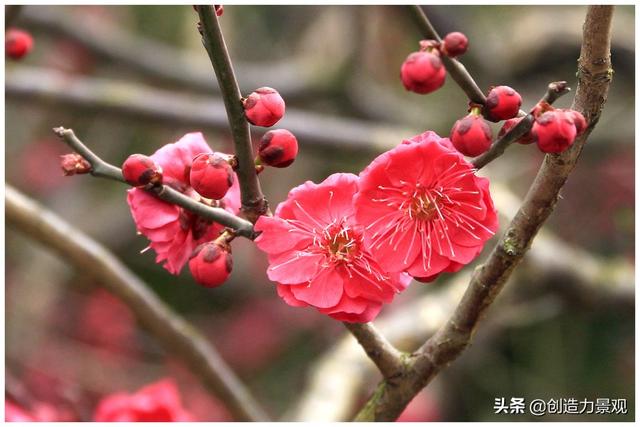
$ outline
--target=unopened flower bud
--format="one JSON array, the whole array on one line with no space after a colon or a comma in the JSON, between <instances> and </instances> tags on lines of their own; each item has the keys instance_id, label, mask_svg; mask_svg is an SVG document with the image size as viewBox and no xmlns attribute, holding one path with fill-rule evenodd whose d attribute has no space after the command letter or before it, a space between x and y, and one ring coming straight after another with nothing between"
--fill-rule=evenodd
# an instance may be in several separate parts
<instances>
[{"instance_id":1,"label":"unopened flower bud","mask_svg":"<svg viewBox=\"0 0 640 427\"><path fill-rule=\"evenodd\" d=\"M468 45L468 38L463 33L459 32L454 32L447 34L443 40L442 47L442 52L446 55L450 57L454 57L462 55L467 51Z\"/></svg>"},{"instance_id":2,"label":"unopened flower bud","mask_svg":"<svg viewBox=\"0 0 640 427\"><path fill-rule=\"evenodd\" d=\"M274 167L283 168L292 164L297 156L298 150L298 145L296 137L290 131L282 129L268 131L261 139L258 150L258 157L261 163Z\"/></svg>"},{"instance_id":3,"label":"unopened flower bud","mask_svg":"<svg viewBox=\"0 0 640 427\"><path fill-rule=\"evenodd\" d=\"M564 151L572 145L575 139L577 133L573 118L568 114L559 110L547 111L536 119L532 129L532 132L536 139L539 148L542 152L549 153L560 153Z\"/></svg>"},{"instance_id":4,"label":"unopened flower bud","mask_svg":"<svg viewBox=\"0 0 640 427\"><path fill-rule=\"evenodd\" d=\"M85 174L91 172L92 167L91 167L90 163L79 154L75 153L70 153L61 156L60 164L62 169L65 176L69 176L77 174Z\"/></svg>"},{"instance_id":5,"label":"unopened flower bud","mask_svg":"<svg viewBox=\"0 0 640 427\"><path fill-rule=\"evenodd\" d=\"M223 243L209 242L200 245L196 248L189 261L189 265L190 271L196 282L203 286L212 288L222 285L228 278L232 270L233 265L230 245Z\"/></svg>"},{"instance_id":6,"label":"unopened flower bud","mask_svg":"<svg viewBox=\"0 0 640 427\"><path fill-rule=\"evenodd\" d=\"M450 139L456 149L464 155L474 157L484 153L490 148L492 141L492 132L490 127L486 121L478 114L471 113L463 118L456 121L451 131Z\"/></svg>"},{"instance_id":7,"label":"unopened flower bud","mask_svg":"<svg viewBox=\"0 0 640 427\"><path fill-rule=\"evenodd\" d=\"M509 119L516 117L520 109L522 103L522 99L518 92L507 86L498 86L493 88L492 88L487 97L485 107L487 114L487 118L492 121L496 122Z\"/></svg>"},{"instance_id":8,"label":"unopened flower bud","mask_svg":"<svg viewBox=\"0 0 640 427\"><path fill-rule=\"evenodd\" d=\"M250 123L257 126L268 127L272 126L278 122L283 116L285 111L285 102L276 90L268 87L262 87L251 93L243 102L246 117Z\"/></svg>"},{"instance_id":9,"label":"unopened flower bud","mask_svg":"<svg viewBox=\"0 0 640 427\"><path fill-rule=\"evenodd\" d=\"M402 64L401 69L400 76L405 89L420 94L426 94L434 91L442 87L445 81L446 74L446 70L443 65L440 57L438 51L433 50L431 51L423 51L411 53Z\"/></svg>"},{"instance_id":10,"label":"unopened flower bud","mask_svg":"<svg viewBox=\"0 0 640 427\"><path fill-rule=\"evenodd\" d=\"M17 29L9 29L5 34L5 49L6 55L13 59L20 59L30 52L33 47L33 38L28 32Z\"/></svg>"},{"instance_id":11,"label":"unopened flower bud","mask_svg":"<svg viewBox=\"0 0 640 427\"><path fill-rule=\"evenodd\" d=\"M122 166L122 173L126 182L133 186L138 187L149 185L157 185L162 183L162 168L154 160L147 156L140 154L133 154L126 159Z\"/></svg>"},{"instance_id":12,"label":"unopened flower bud","mask_svg":"<svg viewBox=\"0 0 640 427\"><path fill-rule=\"evenodd\" d=\"M504 123L498 134L498 138L502 138L506 134L512 130L524 117L518 117L520 118L515 118L507 120ZM518 140L514 141L521 144L530 144L536 141L532 134L530 130L522 136Z\"/></svg>"},{"instance_id":13,"label":"unopened flower bud","mask_svg":"<svg viewBox=\"0 0 640 427\"><path fill-rule=\"evenodd\" d=\"M573 121L576 128L576 132L577 136L581 135L586 129L587 125L586 119L584 117L581 113L575 110L569 109L564 109L560 111L562 111L570 117L571 117Z\"/></svg>"},{"instance_id":14,"label":"unopened flower bud","mask_svg":"<svg viewBox=\"0 0 640 427\"><path fill-rule=\"evenodd\" d=\"M220 153L202 153L195 157L192 164L189 177L190 183L194 190L206 198L218 200L224 197L234 181L234 172L226 157Z\"/></svg>"}]
</instances>

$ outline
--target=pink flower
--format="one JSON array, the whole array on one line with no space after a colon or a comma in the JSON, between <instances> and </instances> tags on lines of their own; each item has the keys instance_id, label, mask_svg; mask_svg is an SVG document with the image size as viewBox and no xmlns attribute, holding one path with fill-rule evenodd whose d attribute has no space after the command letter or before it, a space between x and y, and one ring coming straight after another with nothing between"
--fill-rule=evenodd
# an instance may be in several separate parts
<instances>
[{"instance_id":1,"label":"pink flower","mask_svg":"<svg viewBox=\"0 0 640 427\"><path fill-rule=\"evenodd\" d=\"M189 258L195 248L200 244L214 239L223 228L220 224L214 223L197 216L179 207L160 200L140 188L129 189L127 198L135 224L139 232L147 237L151 242L149 246L156 252L156 263L164 262L163 266L172 274L178 274ZM197 200L204 200L191 187L189 181L190 170L194 157L202 153L213 153L200 132L187 134L175 143L166 145L155 152L151 157L163 170L163 183ZM237 213L240 207L239 187L236 178L234 184L220 202L205 200L215 206L220 206L233 213Z\"/></svg>"},{"instance_id":2,"label":"pink flower","mask_svg":"<svg viewBox=\"0 0 640 427\"><path fill-rule=\"evenodd\" d=\"M391 302L395 294L405 289L411 278L399 273L387 274L363 247L362 228L355 222L352 200L358 186L358 177L351 174L333 174L320 184L308 182L291 190L287 200L278 206L274 217L260 217L255 228L263 233L255 240L258 247L269 255L269 267L267 271L269 279L278 283L277 292L290 305L298 307L313 306L323 313L342 321L355 322L368 322L378 314L383 303Z\"/></svg>"},{"instance_id":3,"label":"pink flower","mask_svg":"<svg viewBox=\"0 0 640 427\"><path fill-rule=\"evenodd\" d=\"M364 244L383 270L391 272L407 272L418 280L431 281L442 272L455 272L474 259L481 251L485 242L494 235L498 227L497 214L488 190L489 182L486 178L476 177L474 168L452 146L449 140L429 131L408 140L377 158L360 174L359 190L354 199L355 216L358 223L363 224Z\"/></svg>"},{"instance_id":4,"label":"pink flower","mask_svg":"<svg viewBox=\"0 0 640 427\"><path fill-rule=\"evenodd\" d=\"M78 421L75 415L70 412L67 408L63 408L57 407L52 404L38 401L30 402L30 411L5 398L5 422L51 422Z\"/></svg>"},{"instance_id":5,"label":"pink flower","mask_svg":"<svg viewBox=\"0 0 640 427\"><path fill-rule=\"evenodd\" d=\"M94 414L94 422L142 422L163 421L167 422L188 421L194 421L192 417L182 406L176 384L170 379L165 379L146 386L133 394L129 394L121 392L104 397L99 403Z\"/></svg>"}]
</instances>

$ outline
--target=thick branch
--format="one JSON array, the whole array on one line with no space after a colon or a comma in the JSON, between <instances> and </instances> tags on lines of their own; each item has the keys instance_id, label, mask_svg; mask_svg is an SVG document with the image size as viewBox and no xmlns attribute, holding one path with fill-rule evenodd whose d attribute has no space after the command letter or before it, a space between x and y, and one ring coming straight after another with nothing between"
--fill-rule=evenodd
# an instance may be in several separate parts
<instances>
[{"instance_id":1,"label":"thick branch","mask_svg":"<svg viewBox=\"0 0 640 427\"><path fill-rule=\"evenodd\" d=\"M143 325L155 335L169 353L178 354L195 375L203 380L207 386L227 404L230 410L239 420L256 421L268 420L265 413L217 352L204 337L182 318L175 313L147 288L145 284L107 250L88 236L81 232L54 213L37 204L7 184L5 199L7 220L30 237L55 250L78 269L91 274L110 291L128 305Z\"/></svg>"},{"instance_id":2,"label":"thick branch","mask_svg":"<svg viewBox=\"0 0 640 427\"><path fill-rule=\"evenodd\" d=\"M253 225L249 222L232 214L221 208L211 207L197 201L185 195L166 185L162 185L146 190L151 194L165 201L182 207L206 219L211 220L235 230L237 234L252 239L256 236L253 229ZM95 176L126 183L122 175L122 170L106 162L94 153L79 140L71 129L66 129L62 127L54 128L55 133L73 150L84 157L92 166L91 174Z\"/></svg>"},{"instance_id":3,"label":"thick branch","mask_svg":"<svg viewBox=\"0 0 640 427\"><path fill-rule=\"evenodd\" d=\"M345 326L357 340L371 360L374 362L382 374L385 379L392 380L399 375L401 375L404 369L402 353L395 348L370 322L365 324L344 322Z\"/></svg>"},{"instance_id":4,"label":"thick branch","mask_svg":"<svg viewBox=\"0 0 640 427\"><path fill-rule=\"evenodd\" d=\"M505 152L506 148L530 131L535 120L533 114L529 113L512 129L493 143L489 150L483 154L473 159L471 163L478 169L483 167L500 156ZM552 104L559 98L570 91L570 89L565 81L549 83L546 95L538 102Z\"/></svg>"},{"instance_id":5,"label":"thick branch","mask_svg":"<svg viewBox=\"0 0 640 427\"><path fill-rule=\"evenodd\" d=\"M268 205L262 193L255 167L249 124L244 114L244 109L241 101L242 97L214 8L209 4L208 6L196 6L200 19L200 26L203 44L208 53L215 72L224 102L235 147L238 164L237 172L240 184L242 207L242 211L249 220L254 223L259 216L267 213Z\"/></svg>"},{"instance_id":6,"label":"thick branch","mask_svg":"<svg viewBox=\"0 0 640 427\"><path fill-rule=\"evenodd\" d=\"M597 122L607 97L612 74L610 55L611 21L614 6L589 6L583 31L583 42L579 64L579 83L572 107L583 114L590 125L585 133L579 137L570 149L559 155L548 154L521 207L485 264L476 269L468 288L449 321L413 355L408 374L399 383L393 384L383 381L357 416L356 421L394 421L410 401L436 374L459 356L469 343L479 321L493 302L514 269L521 261L538 231L552 212L561 189L575 165L588 136Z\"/></svg>"}]
</instances>

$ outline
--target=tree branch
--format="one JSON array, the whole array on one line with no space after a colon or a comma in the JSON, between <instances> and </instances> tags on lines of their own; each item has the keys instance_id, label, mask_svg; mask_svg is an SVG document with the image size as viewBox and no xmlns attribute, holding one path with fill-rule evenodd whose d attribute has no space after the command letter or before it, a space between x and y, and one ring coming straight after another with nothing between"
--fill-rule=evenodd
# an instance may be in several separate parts
<instances>
[{"instance_id":1,"label":"tree branch","mask_svg":"<svg viewBox=\"0 0 640 427\"><path fill-rule=\"evenodd\" d=\"M235 147L236 154L238 161L238 175L241 193L242 211L251 222L255 223L260 215L267 213L268 209L268 204L262 193L255 167L249 124L244 114L244 108L241 101L242 97L214 8L210 5L206 6L196 6L200 20L200 26L203 44L208 53L215 72L224 102Z\"/></svg>"},{"instance_id":2,"label":"tree branch","mask_svg":"<svg viewBox=\"0 0 640 427\"><path fill-rule=\"evenodd\" d=\"M512 129L493 143L489 150L481 155L473 159L471 163L478 169L483 167L503 154L507 148L521 137L531 130L535 120L533 114L529 113ZM566 81L550 82L546 93L538 103L546 102L551 105L559 98L570 91Z\"/></svg>"},{"instance_id":3,"label":"tree branch","mask_svg":"<svg viewBox=\"0 0 640 427\"><path fill-rule=\"evenodd\" d=\"M394 421L410 401L442 369L458 357L467 346L480 320L499 293L516 266L520 263L538 231L552 212L558 199L559 193L576 163L580 153L599 116L606 100L612 73L610 58L611 22L614 6L589 6L583 30L583 42L579 64L579 82L572 108L583 114L590 125L568 150L558 155L548 154L524 200L523 204L485 264L476 269L467 290L450 319L410 358L408 373L393 384L383 380L355 419L359 421Z\"/></svg>"},{"instance_id":4,"label":"tree branch","mask_svg":"<svg viewBox=\"0 0 640 427\"><path fill-rule=\"evenodd\" d=\"M140 321L163 345L170 354L177 353L197 377L201 378L208 388L222 399L238 420L255 421L263 421L268 419L265 413L217 352L204 337L182 318L176 314L146 287L144 283L106 249L98 243L52 212L37 204L7 184L5 198L7 220L28 236L55 250L78 269L89 273L103 284L107 289L126 303Z\"/></svg>"},{"instance_id":5,"label":"tree branch","mask_svg":"<svg viewBox=\"0 0 640 427\"><path fill-rule=\"evenodd\" d=\"M141 122L146 121L156 126L166 126L172 129L177 126L220 131L228 131L228 123L223 103L216 97L190 95L179 92L154 88L140 84L109 79L75 76L71 80L65 73L20 65L16 65L7 75L5 86L6 97L13 103L26 103L35 108L67 108L84 113L99 113L101 117L108 115L123 121ZM296 134L301 147L334 148L339 146L341 150L358 151L386 150L390 148L398 141L419 133L419 129L391 126L368 120L349 119L288 107L286 114L278 124ZM253 128L254 135L261 135L260 129Z\"/></svg>"},{"instance_id":6,"label":"tree branch","mask_svg":"<svg viewBox=\"0 0 640 427\"><path fill-rule=\"evenodd\" d=\"M371 360L374 362L385 379L392 381L404 371L403 354L399 351L374 327L372 323L365 323L367 324L343 322L345 326L357 340Z\"/></svg>"},{"instance_id":7,"label":"tree branch","mask_svg":"<svg viewBox=\"0 0 640 427\"><path fill-rule=\"evenodd\" d=\"M160 185L146 190L151 194L162 200L182 207L206 219L214 221L227 227L233 228L237 234L251 239L255 238L255 232L251 223L228 212L221 208L208 206L185 195L166 185ZM122 175L122 170L104 161L87 147L77 138L72 130L59 127L54 129L54 133L64 141L69 147L87 160L92 166L91 174L95 176L126 183Z\"/></svg>"},{"instance_id":8,"label":"tree branch","mask_svg":"<svg viewBox=\"0 0 640 427\"><path fill-rule=\"evenodd\" d=\"M121 25L117 26L100 21L88 21L61 11L57 7L27 7L20 16L21 22L30 27L47 33L47 35L71 40L100 58L131 70L144 77L145 81L153 81L180 87L195 92L219 92L218 88L211 84L211 74L203 65L200 55L128 31ZM258 87L269 81L270 86L277 87L281 95L289 98L304 98L330 85L326 78L326 73L318 73L316 68L307 66L308 54L304 52L291 58L280 58L276 61L243 62L235 64L239 67L238 80L250 87ZM337 65L333 67L331 75L336 74Z\"/></svg>"},{"instance_id":9,"label":"tree branch","mask_svg":"<svg viewBox=\"0 0 640 427\"><path fill-rule=\"evenodd\" d=\"M461 62L455 59L442 55L442 61L449 74L465 93L471 102L484 105L486 101L486 97L482 91ZM409 5L408 8L411 16L419 28L424 37L441 42L441 38L434 28L421 7L417 5Z\"/></svg>"}]
</instances>

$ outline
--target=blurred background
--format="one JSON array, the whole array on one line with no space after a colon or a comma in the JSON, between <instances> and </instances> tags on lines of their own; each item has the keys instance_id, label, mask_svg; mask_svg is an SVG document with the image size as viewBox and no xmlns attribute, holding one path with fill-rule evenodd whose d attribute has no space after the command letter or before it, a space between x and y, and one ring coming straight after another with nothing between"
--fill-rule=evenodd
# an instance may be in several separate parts
<instances>
[{"instance_id":1,"label":"blurred background","mask_svg":"<svg viewBox=\"0 0 640 427\"><path fill-rule=\"evenodd\" d=\"M122 185L86 176L63 177L57 159L68 150L50 132L53 126L71 127L101 157L117 165L133 152L149 154L191 131L202 131L214 150L231 151L231 142L213 71L196 29L197 15L190 6L25 6L14 25L33 34L35 49L22 61L5 61L6 182L33 198L103 244L152 287L153 291L206 335L276 420L348 420L380 379L341 324L310 309L292 308L281 301L265 274L267 258L242 238L233 243L235 269L228 284L212 290L197 286L187 272L175 278L154 262L153 252L139 253L148 243L135 232ZM603 115L543 232L481 326L472 346L413 401L401 419L412 421L568 420L634 420L634 83L634 6L617 6L613 22L612 60L615 74ZM280 124L298 136L301 154L290 168L266 171L260 176L264 191L274 208L293 186L340 171L357 173L379 153L428 128L446 137L453 123L467 112L467 98L449 77L442 90L423 96L404 91L398 75L403 58L418 48L419 32L402 6L225 6L221 23L243 94L265 85L278 89L287 103L287 113ZM207 392L183 364L137 324L130 310L93 279L6 224L6 390L29 402L45 402L61 410L59 418L89 420L98 399L115 391L133 391L160 378L171 377L177 381L185 407L202 421L233 420L223 402ZM435 6L424 8L439 34L462 30L470 39L470 49L461 59L482 89L499 84L510 85L522 94L526 111L544 94L548 81L567 80L573 88L586 6ZM412 350L449 315L473 266L454 276L444 274L435 284L415 284L380 314L380 327L403 349ZM481 172L492 179L492 192L506 224L531 183L544 156L534 146L517 145ZM627 398L627 415L494 415L494 398ZM557 107L569 107L572 95L559 99ZM263 130L253 128L256 142Z\"/></svg>"}]
</instances>

